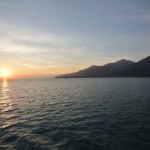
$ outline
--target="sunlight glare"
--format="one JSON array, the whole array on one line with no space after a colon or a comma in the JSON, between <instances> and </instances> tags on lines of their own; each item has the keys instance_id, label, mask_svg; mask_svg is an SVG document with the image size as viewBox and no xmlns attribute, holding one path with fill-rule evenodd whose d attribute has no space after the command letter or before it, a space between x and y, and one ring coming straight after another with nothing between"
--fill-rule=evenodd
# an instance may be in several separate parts
<instances>
[{"instance_id":1,"label":"sunlight glare","mask_svg":"<svg viewBox=\"0 0 150 150\"><path fill-rule=\"evenodd\" d=\"M4 69L3 71L2 69L1 76L5 78L6 78L10 76L10 71L8 69Z\"/></svg>"}]
</instances>

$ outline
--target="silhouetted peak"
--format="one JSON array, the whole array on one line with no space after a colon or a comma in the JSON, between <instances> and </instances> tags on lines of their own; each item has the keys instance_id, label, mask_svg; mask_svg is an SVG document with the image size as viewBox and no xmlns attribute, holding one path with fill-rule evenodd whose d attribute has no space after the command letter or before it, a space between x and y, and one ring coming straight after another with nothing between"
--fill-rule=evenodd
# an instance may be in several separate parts
<instances>
[{"instance_id":1,"label":"silhouetted peak","mask_svg":"<svg viewBox=\"0 0 150 150\"><path fill-rule=\"evenodd\" d=\"M143 59L136 63L139 64L150 64L150 56L147 57Z\"/></svg>"},{"instance_id":2,"label":"silhouetted peak","mask_svg":"<svg viewBox=\"0 0 150 150\"><path fill-rule=\"evenodd\" d=\"M93 65L88 68L94 68L99 66Z\"/></svg>"},{"instance_id":3,"label":"silhouetted peak","mask_svg":"<svg viewBox=\"0 0 150 150\"><path fill-rule=\"evenodd\" d=\"M146 60L150 61L150 57L149 55L146 59Z\"/></svg>"},{"instance_id":4,"label":"silhouetted peak","mask_svg":"<svg viewBox=\"0 0 150 150\"><path fill-rule=\"evenodd\" d=\"M149 60L150 58L150 56L147 57L142 60Z\"/></svg>"},{"instance_id":5,"label":"silhouetted peak","mask_svg":"<svg viewBox=\"0 0 150 150\"><path fill-rule=\"evenodd\" d=\"M99 66L93 65L88 68L81 70L77 72L65 75L59 76L57 77L60 78L71 78L78 77L76 78L93 77L150 77L150 69L149 71L150 65L150 56L149 56L145 58L136 63L132 61L124 59L122 59L113 63L105 64L107 65Z\"/></svg>"},{"instance_id":6,"label":"silhouetted peak","mask_svg":"<svg viewBox=\"0 0 150 150\"><path fill-rule=\"evenodd\" d=\"M128 61L125 59L120 59L122 60L118 60L121 61Z\"/></svg>"},{"instance_id":7,"label":"silhouetted peak","mask_svg":"<svg viewBox=\"0 0 150 150\"><path fill-rule=\"evenodd\" d=\"M129 60L123 59L122 59L118 61L113 63L106 64L105 66L117 67L118 68L127 66L135 64L135 62Z\"/></svg>"},{"instance_id":8,"label":"silhouetted peak","mask_svg":"<svg viewBox=\"0 0 150 150\"><path fill-rule=\"evenodd\" d=\"M144 59L146 59L150 61L150 56L149 56Z\"/></svg>"},{"instance_id":9,"label":"silhouetted peak","mask_svg":"<svg viewBox=\"0 0 150 150\"><path fill-rule=\"evenodd\" d=\"M123 59L120 60L114 63L134 63L134 62L129 60Z\"/></svg>"}]
</instances>

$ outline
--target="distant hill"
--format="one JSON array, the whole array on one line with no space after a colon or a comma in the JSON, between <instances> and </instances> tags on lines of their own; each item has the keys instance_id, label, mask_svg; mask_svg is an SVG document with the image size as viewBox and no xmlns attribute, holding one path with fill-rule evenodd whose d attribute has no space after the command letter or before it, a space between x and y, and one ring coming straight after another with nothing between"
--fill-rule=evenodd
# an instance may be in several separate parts
<instances>
[{"instance_id":1,"label":"distant hill","mask_svg":"<svg viewBox=\"0 0 150 150\"><path fill-rule=\"evenodd\" d=\"M89 78L106 77L150 77L150 56L147 57L143 59L138 62L135 62L128 60L123 59L116 62L107 64L102 66L96 66L94 65L88 68L79 71L74 73L57 76L56 78Z\"/></svg>"}]
</instances>

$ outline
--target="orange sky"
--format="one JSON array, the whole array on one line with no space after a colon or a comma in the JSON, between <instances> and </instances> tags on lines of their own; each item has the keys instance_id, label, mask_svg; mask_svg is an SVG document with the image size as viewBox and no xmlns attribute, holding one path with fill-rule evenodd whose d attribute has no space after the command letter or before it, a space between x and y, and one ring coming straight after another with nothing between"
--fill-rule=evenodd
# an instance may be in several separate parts
<instances>
[{"instance_id":1,"label":"orange sky","mask_svg":"<svg viewBox=\"0 0 150 150\"><path fill-rule=\"evenodd\" d=\"M39 69L34 69L36 68L32 69L34 68L30 69L11 69L7 68L8 71L9 69L9 74L7 78L12 79L30 78L48 77L54 77L58 75L59 74L64 74L76 71L75 69L70 70L64 69L41 69L43 68ZM2 73L4 69L1 69L0 72L1 75L0 76L1 79L5 78L4 77L3 78Z\"/></svg>"}]
</instances>

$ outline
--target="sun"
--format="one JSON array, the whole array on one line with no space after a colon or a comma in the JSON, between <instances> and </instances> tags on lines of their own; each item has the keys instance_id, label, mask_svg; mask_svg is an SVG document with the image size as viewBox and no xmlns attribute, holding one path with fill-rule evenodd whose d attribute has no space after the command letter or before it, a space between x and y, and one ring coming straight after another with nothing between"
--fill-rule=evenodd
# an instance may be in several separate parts
<instances>
[{"instance_id":1,"label":"sun","mask_svg":"<svg viewBox=\"0 0 150 150\"><path fill-rule=\"evenodd\" d=\"M1 73L1 76L4 78L6 78L10 76L10 70L6 69L3 69Z\"/></svg>"}]
</instances>

